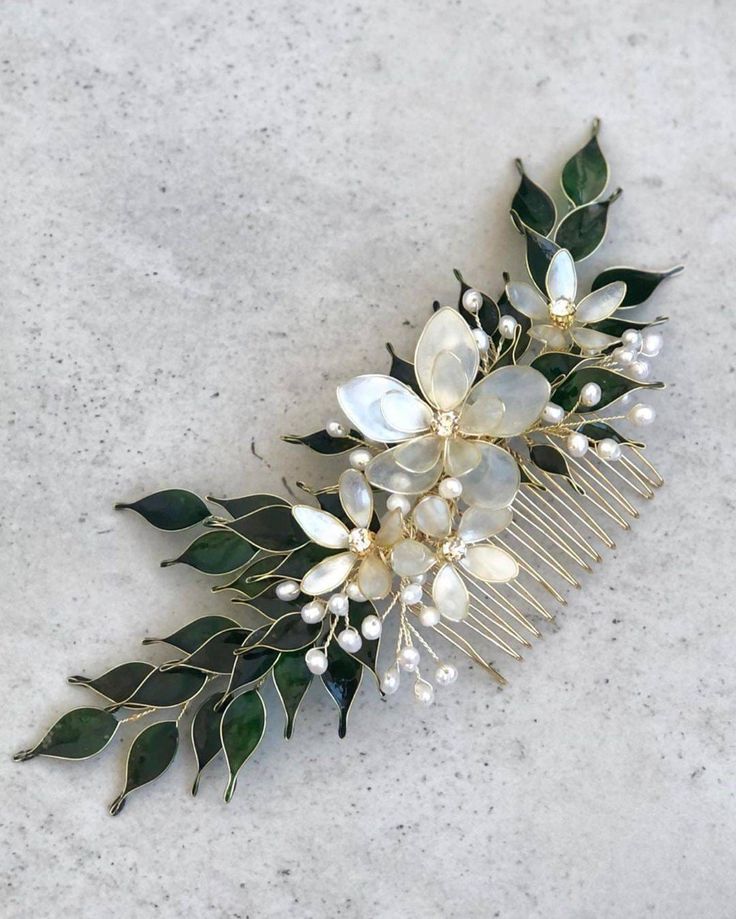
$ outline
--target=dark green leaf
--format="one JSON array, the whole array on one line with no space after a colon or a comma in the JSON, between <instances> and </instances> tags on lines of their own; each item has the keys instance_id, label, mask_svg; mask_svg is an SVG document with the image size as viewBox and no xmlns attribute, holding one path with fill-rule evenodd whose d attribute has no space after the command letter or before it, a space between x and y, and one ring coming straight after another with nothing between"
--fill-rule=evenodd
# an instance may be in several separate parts
<instances>
[{"instance_id":1,"label":"dark green leaf","mask_svg":"<svg viewBox=\"0 0 736 919\"><path fill-rule=\"evenodd\" d=\"M625 330L632 329L639 330L661 324L666 321L666 317L659 317L655 320L651 321L640 321L610 318L589 325L589 327L615 337L619 339Z\"/></svg>"},{"instance_id":2,"label":"dark green leaf","mask_svg":"<svg viewBox=\"0 0 736 919\"><path fill-rule=\"evenodd\" d=\"M29 760L38 756L43 756L73 760L86 759L99 753L107 746L117 730L118 722L114 715L106 711L93 708L78 708L63 715L50 729L35 747L21 751L14 755L13 759L18 762Z\"/></svg>"},{"instance_id":3,"label":"dark green leaf","mask_svg":"<svg viewBox=\"0 0 736 919\"><path fill-rule=\"evenodd\" d=\"M182 660L175 662L176 665L189 667L212 674L230 674L234 665L234 654L242 645L246 637L250 634L249 630L238 628L227 628L209 638L204 644ZM172 665L167 664L161 669L171 669Z\"/></svg>"},{"instance_id":4,"label":"dark green leaf","mask_svg":"<svg viewBox=\"0 0 736 919\"><path fill-rule=\"evenodd\" d=\"M350 436L342 437L333 437L325 430L321 430L314 433L302 436L292 435L283 435L281 439L288 443L305 445L315 452L324 455L336 455L353 450L363 442L360 432L350 429Z\"/></svg>"},{"instance_id":5,"label":"dark green leaf","mask_svg":"<svg viewBox=\"0 0 736 919\"><path fill-rule=\"evenodd\" d=\"M196 712L191 724L191 738L197 765L197 771L192 788L192 796L197 794L200 779L203 770L217 755L222 748L220 728L222 717L222 711L214 706L222 700L222 693L214 693L205 700Z\"/></svg>"},{"instance_id":6,"label":"dark green leaf","mask_svg":"<svg viewBox=\"0 0 736 919\"><path fill-rule=\"evenodd\" d=\"M226 802L230 801L235 790L238 772L257 748L264 734L266 721L266 710L260 695L257 691L253 690L242 694L231 701L223 713L221 725L221 739L227 762L230 775L224 798Z\"/></svg>"},{"instance_id":7,"label":"dark green leaf","mask_svg":"<svg viewBox=\"0 0 736 919\"><path fill-rule=\"evenodd\" d=\"M300 706L313 677L306 665L303 651L281 654L273 669L273 678L286 715L286 722L284 732L284 737L289 740L293 734L294 722Z\"/></svg>"},{"instance_id":8,"label":"dark green leaf","mask_svg":"<svg viewBox=\"0 0 736 919\"><path fill-rule=\"evenodd\" d=\"M561 377L565 376L575 368L584 358L579 355L574 355L563 352L547 352L540 355L531 362L531 366L536 369L545 376L548 381L552 383Z\"/></svg>"},{"instance_id":9,"label":"dark green leaf","mask_svg":"<svg viewBox=\"0 0 736 919\"><path fill-rule=\"evenodd\" d=\"M343 508L337 490L323 490L312 495L317 499L321 509L331 514L344 523L352 530L353 525ZM337 553L344 550L326 549L322 547L318 547L313 543L307 545L300 551L304 553L303 560L316 559L304 569L304 573L313 565L322 560L329 555ZM380 521L375 511L369 529L376 533L380 527ZM280 573L283 577L283 571L287 569L287 565ZM294 559L295 563L300 559Z\"/></svg>"},{"instance_id":10,"label":"dark green leaf","mask_svg":"<svg viewBox=\"0 0 736 919\"><path fill-rule=\"evenodd\" d=\"M581 206L573 210L564 217L557 229L555 236L555 241L559 246L568 250L576 261L583 260L595 252L604 239L607 227L607 217L609 206L621 196L621 189L619 189L605 201Z\"/></svg>"},{"instance_id":11,"label":"dark green leaf","mask_svg":"<svg viewBox=\"0 0 736 919\"><path fill-rule=\"evenodd\" d=\"M553 256L561 248L556 243L526 226L516 213L512 211L511 217L518 231L526 237L526 262L528 272L532 280L542 294L546 297L546 276L549 265Z\"/></svg>"},{"instance_id":12,"label":"dark green leaf","mask_svg":"<svg viewBox=\"0 0 736 919\"><path fill-rule=\"evenodd\" d=\"M233 598L233 602L237 604L242 604L256 611L270 620L276 620L287 614L294 612L294 610L308 601L299 597L294 600L286 601L276 597L266 596L265 594L253 599L237 598ZM270 592L278 581L271 583L269 590Z\"/></svg>"},{"instance_id":13,"label":"dark green leaf","mask_svg":"<svg viewBox=\"0 0 736 919\"><path fill-rule=\"evenodd\" d=\"M552 229L556 221L556 208L553 200L542 188L529 179L524 170L521 159L516 159L515 162L521 177L520 183L510 208L518 214L522 222L545 237Z\"/></svg>"},{"instance_id":14,"label":"dark green leaf","mask_svg":"<svg viewBox=\"0 0 736 919\"><path fill-rule=\"evenodd\" d=\"M586 204L592 201L602 193L606 186L608 179L608 165L602 153L597 138L600 122L595 118L591 139L575 154L568 160L563 169L562 176L562 186L566 195L575 206Z\"/></svg>"},{"instance_id":15,"label":"dark green leaf","mask_svg":"<svg viewBox=\"0 0 736 919\"><path fill-rule=\"evenodd\" d=\"M223 708L237 690L243 686L247 686L265 677L278 660L280 653L269 648L251 647L248 652L237 656L229 682L223 697L224 701ZM253 641L255 632L248 638Z\"/></svg>"},{"instance_id":16,"label":"dark green leaf","mask_svg":"<svg viewBox=\"0 0 736 919\"><path fill-rule=\"evenodd\" d=\"M233 590L250 599L260 596L267 590L271 580L268 576L274 574L289 556L279 555L266 555L242 571L232 580L226 583L217 585L211 589L214 593L226 590Z\"/></svg>"},{"instance_id":17,"label":"dark green leaf","mask_svg":"<svg viewBox=\"0 0 736 919\"><path fill-rule=\"evenodd\" d=\"M278 570L279 579L300 579L312 567L320 561L343 550L325 548L312 543L308 544L292 553ZM317 496L321 506L326 509L321 501L327 497L326 493Z\"/></svg>"},{"instance_id":18,"label":"dark green leaf","mask_svg":"<svg viewBox=\"0 0 736 919\"><path fill-rule=\"evenodd\" d=\"M626 294L619 309L636 306L646 301L663 280L670 278L678 274L685 268L681 264L663 272L648 271L627 267L617 266L605 270L596 277L592 285L592 290L596 290L615 281L623 281L627 284Z\"/></svg>"},{"instance_id":19,"label":"dark green leaf","mask_svg":"<svg viewBox=\"0 0 736 919\"><path fill-rule=\"evenodd\" d=\"M196 695L204 684L207 678L205 674L189 668L174 667L164 670L158 669L151 673L131 696L124 700L122 704L128 707L149 707L162 708L171 707L182 704Z\"/></svg>"},{"instance_id":20,"label":"dark green leaf","mask_svg":"<svg viewBox=\"0 0 736 919\"><path fill-rule=\"evenodd\" d=\"M340 714L338 733L341 738L345 737L347 729L347 721L350 708L360 685L363 672L363 666L359 661L342 650L336 642L332 642L328 649L328 669L321 677L323 683L329 694L338 707Z\"/></svg>"},{"instance_id":21,"label":"dark green leaf","mask_svg":"<svg viewBox=\"0 0 736 919\"><path fill-rule=\"evenodd\" d=\"M134 503L117 503L114 509L130 509L138 513L152 525L162 530L173 531L183 530L199 523L211 515L211 511L200 497L188 491L177 489L171 489L152 494Z\"/></svg>"},{"instance_id":22,"label":"dark green leaf","mask_svg":"<svg viewBox=\"0 0 736 919\"><path fill-rule=\"evenodd\" d=\"M230 530L219 529L204 534L195 539L185 551L178 558L162 561L161 566L166 567L176 564L186 564L203 573L211 575L227 574L241 567L251 559L256 551L246 540Z\"/></svg>"},{"instance_id":23,"label":"dark green leaf","mask_svg":"<svg viewBox=\"0 0 736 919\"><path fill-rule=\"evenodd\" d=\"M116 816L124 806L127 796L133 791L153 781L163 774L172 762L177 751L179 735L178 726L175 721L163 721L149 725L134 740L129 751L126 772L126 781L123 791L110 805L109 811L112 816Z\"/></svg>"},{"instance_id":24,"label":"dark green leaf","mask_svg":"<svg viewBox=\"0 0 736 919\"><path fill-rule=\"evenodd\" d=\"M255 494L232 499L224 498L218 499L208 496L207 500L211 501L221 506L234 518L242 517L262 507L267 507L281 504L288 505L288 501L281 497L276 495L264 494Z\"/></svg>"},{"instance_id":25,"label":"dark green leaf","mask_svg":"<svg viewBox=\"0 0 736 919\"><path fill-rule=\"evenodd\" d=\"M620 444L626 444L640 448L644 447L643 443L631 440L622 436L613 428L609 425L603 422L587 422L579 427L578 431L586 436L590 439L596 442L603 439L612 439Z\"/></svg>"},{"instance_id":26,"label":"dark green leaf","mask_svg":"<svg viewBox=\"0 0 736 919\"><path fill-rule=\"evenodd\" d=\"M81 676L72 676L68 678L68 682L74 685L81 685L91 689L112 702L121 702L128 698L156 668L151 663L140 661L135 661L122 664L108 671L95 679L91 679Z\"/></svg>"},{"instance_id":27,"label":"dark green leaf","mask_svg":"<svg viewBox=\"0 0 736 919\"><path fill-rule=\"evenodd\" d=\"M275 552L285 552L292 551L306 544L308 539L292 515L291 507L287 505L277 505L269 507L264 507L229 523L228 528L237 533L259 549Z\"/></svg>"},{"instance_id":28,"label":"dark green leaf","mask_svg":"<svg viewBox=\"0 0 736 919\"><path fill-rule=\"evenodd\" d=\"M299 612L292 612L277 619L259 641L259 646L287 652L296 651L307 647L315 641L322 629L322 623L306 623Z\"/></svg>"},{"instance_id":29,"label":"dark green leaf","mask_svg":"<svg viewBox=\"0 0 736 919\"><path fill-rule=\"evenodd\" d=\"M226 617L214 615L199 618L191 622L166 638L145 638L141 644L146 645L157 643L166 643L188 654L194 651L206 642L209 638L225 629L238 627L238 623Z\"/></svg>"},{"instance_id":30,"label":"dark green leaf","mask_svg":"<svg viewBox=\"0 0 736 919\"><path fill-rule=\"evenodd\" d=\"M554 446L542 444L534 444L530 450L530 457L533 463L539 468L551 474L563 476L569 479L571 478L567 462L563 453Z\"/></svg>"},{"instance_id":31,"label":"dark green leaf","mask_svg":"<svg viewBox=\"0 0 736 919\"><path fill-rule=\"evenodd\" d=\"M579 407L575 410L584 413L593 411L597 412L628 392L640 388L663 388L663 383L642 383L624 376L614 371L593 367L584 367L570 374L554 392L553 401L563 407L566 411L570 411L578 404L581 390L586 383L595 381L601 388L602 396L598 404L593 408Z\"/></svg>"},{"instance_id":32,"label":"dark green leaf","mask_svg":"<svg viewBox=\"0 0 736 919\"><path fill-rule=\"evenodd\" d=\"M413 364L397 356L393 347L390 343L386 343L386 347L391 357L391 366L389 371L389 375L405 384L421 397L423 398L415 373Z\"/></svg>"},{"instance_id":33,"label":"dark green leaf","mask_svg":"<svg viewBox=\"0 0 736 919\"><path fill-rule=\"evenodd\" d=\"M499 315L499 309L496 303L480 290L483 299L483 303L477 317L481 327L488 335L492 335L498 327ZM458 301L458 310L471 328L477 328L476 316L468 311L463 304L463 297L467 290L473 289L465 282L461 273L455 268L454 274L460 285L460 289ZM420 390L419 394L424 398Z\"/></svg>"}]
</instances>

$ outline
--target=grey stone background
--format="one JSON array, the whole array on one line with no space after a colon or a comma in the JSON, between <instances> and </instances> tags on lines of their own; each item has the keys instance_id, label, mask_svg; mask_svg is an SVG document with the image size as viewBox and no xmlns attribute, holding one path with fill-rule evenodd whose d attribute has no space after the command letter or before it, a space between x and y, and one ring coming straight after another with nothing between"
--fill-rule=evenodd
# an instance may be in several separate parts
<instances>
[{"instance_id":1,"label":"grey stone background","mask_svg":"<svg viewBox=\"0 0 736 919\"><path fill-rule=\"evenodd\" d=\"M2 470L2 680L5 702L0 738L3 916L34 917L501 917L505 919L729 919L736 914L733 711L734 487L734 132L736 12L729 2L668 0L569 3L562 0L255 3L153 0L10 0L2 5L2 409L7 435ZM292 743L283 745L278 711L229 808L221 802L225 768L213 765L196 801L188 795L193 763L184 754L157 787L139 793L116 821L105 813L121 782L122 746L97 762L11 764L9 755L85 696L64 682L68 673L94 673L138 655L141 636L166 633L199 613L228 608L193 571L156 564L186 544L112 511L112 502L172 485L233 495L329 476L306 451L280 443L279 433L319 428L334 412L334 386L358 371L384 369L386 339L408 354L434 297L453 303L455 265L477 285L496 291L503 269L521 270L520 244L505 213L517 180L511 157L520 154L535 177L552 187L562 163L582 142L598 113L615 183L625 187L606 246L584 268L588 278L604 264L688 265L687 273L660 290L650 312L673 317L657 373L670 382L649 440L669 483L520 666L503 665L511 685L498 692L472 669L430 709L418 709L406 692L383 704L364 686L344 742L336 736L336 713L326 695L312 691Z\"/></svg>"}]
</instances>

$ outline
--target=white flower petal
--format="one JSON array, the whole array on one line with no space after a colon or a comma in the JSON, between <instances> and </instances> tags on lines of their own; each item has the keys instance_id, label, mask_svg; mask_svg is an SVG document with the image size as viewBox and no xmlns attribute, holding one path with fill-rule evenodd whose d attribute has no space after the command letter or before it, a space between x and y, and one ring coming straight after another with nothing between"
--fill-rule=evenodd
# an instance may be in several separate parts
<instances>
[{"instance_id":1,"label":"white flower petal","mask_svg":"<svg viewBox=\"0 0 736 919\"><path fill-rule=\"evenodd\" d=\"M518 564L509 553L495 546L470 546L460 563L462 567L475 577L485 582L500 583L509 581L518 576L519 572Z\"/></svg>"},{"instance_id":2,"label":"white flower petal","mask_svg":"<svg viewBox=\"0 0 736 919\"><path fill-rule=\"evenodd\" d=\"M339 498L345 512L356 527L366 528L370 526L373 514L373 494L363 474L357 470L351 468L344 471L341 475L339 481Z\"/></svg>"},{"instance_id":3,"label":"white flower petal","mask_svg":"<svg viewBox=\"0 0 736 919\"><path fill-rule=\"evenodd\" d=\"M461 438L453 438L448 440L446 444L445 463L446 471L452 476L458 477L474 469L480 461L481 455L477 444Z\"/></svg>"},{"instance_id":4,"label":"white flower petal","mask_svg":"<svg viewBox=\"0 0 736 919\"><path fill-rule=\"evenodd\" d=\"M521 313L534 320L542 321L547 320L549 316L547 303L541 295L529 284L522 282L511 282L506 285L506 294L511 305Z\"/></svg>"},{"instance_id":5,"label":"white flower petal","mask_svg":"<svg viewBox=\"0 0 736 919\"><path fill-rule=\"evenodd\" d=\"M312 542L327 548L348 548L348 529L343 523L331 514L322 510L306 505L297 505L292 508L292 513L297 522Z\"/></svg>"},{"instance_id":6,"label":"white flower petal","mask_svg":"<svg viewBox=\"0 0 736 919\"><path fill-rule=\"evenodd\" d=\"M482 443L478 445L481 452L481 461L477 467L460 479L463 485L462 499L468 504L495 509L510 506L520 486L520 474L518 465L507 451L496 445Z\"/></svg>"},{"instance_id":7,"label":"white flower petal","mask_svg":"<svg viewBox=\"0 0 736 919\"><path fill-rule=\"evenodd\" d=\"M551 389L550 384L540 372L529 366L509 366L493 371L473 388L468 398L467 405L474 406L479 400L492 396L500 400L504 407L504 413L500 420L488 434L499 437L509 437L518 435L529 429L538 418L550 398Z\"/></svg>"},{"instance_id":8,"label":"white flower petal","mask_svg":"<svg viewBox=\"0 0 736 919\"><path fill-rule=\"evenodd\" d=\"M395 448L394 455L396 463L408 472L423 473L434 467L439 460L442 453L443 442L436 434L429 434L412 440Z\"/></svg>"},{"instance_id":9,"label":"white flower petal","mask_svg":"<svg viewBox=\"0 0 736 919\"><path fill-rule=\"evenodd\" d=\"M303 593L314 596L322 595L335 590L345 582L357 561L357 556L351 552L346 552L326 558L310 569L303 578L301 584L301 589Z\"/></svg>"},{"instance_id":10,"label":"white flower petal","mask_svg":"<svg viewBox=\"0 0 736 919\"><path fill-rule=\"evenodd\" d=\"M413 520L420 531L434 538L444 538L451 532L452 516L448 503L441 497L434 495L430 495L423 498L417 505L413 513Z\"/></svg>"},{"instance_id":11,"label":"white flower petal","mask_svg":"<svg viewBox=\"0 0 736 919\"><path fill-rule=\"evenodd\" d=\"M573 340L583 349L590 352L599 352L619 341L617 338L595 330L583 327L573 327L571 333Z\"/></svg>"},{"instance_id":12,"label":"white flower petal","mask_svg":"<svg viewBox=\"0 0 736 919\"><path fill-rule=\"evenodd\" d=\"M530 337L536 340L542 341L548 348L563 351L570 345L571 337L568 332L564 331L553 325L549 324L535 324L530 329L528 333Z\"/></svg>"},{"instance_id":13,"label":"white flower petal","mask_svg":"<svg viewBox=\"0 0 736 919\"><path fill-rule=\"evenodd\" d=\"M378 555L372 554L365 557L360 564L358 572L358 586L367 599L376 600L385 598L391 590L393 576L391 571Z\"/></svg>"},{"instance_id":14,"label":"white flower petal","mask_svg":"<svg viewBox=\"0 0 736 919\"><path fill-rule=\"evenodd\" d=\"M449 411L455 409L465 398L473 381L468 379L466 372L460 359L450 351L442 351L437 356L433 365L431 379L432 401L435 406L442 411Z\"/></svg>"},{"instance_id":15,"label":"white flower petal","mask_svg":"<svg viewBox=\"0 0 736 919\"><path fill-rule=\"evenodd\" d=\"M469 508L463 513L458 530L458 535L465 543L472 543L479 542L501 532L511 523L513 515L511 509L507 507L494 509L484 507L474 506Z\"/></svg>"},{"instance_id":16,"label":"white flower petal","mask_svg":"<svg viewBox=\"0 0 736 919\"><path fill-rule=\"evenodd\" d=\"M367 479L374 487L394 493L410 495L423 493L431 489L436 483L440 477L443 466L441 457L434 467L425 472L415 473L405 469L396 462L395 450L399 449L395 447L378 455L371 460L365 470Z\"/></svg>"},{"instance_id":17,"label":"white flower petal","mask_svg":"<svg viewBox=\"0 0 736 919\"><path fill-rule=\"evenodd\" d=\"M449 351L457 357L463 367L469 388L475 378L479 365L479 352L477 344L468 325L458 312L450 308L442 308L429 319L422 332L416 347L414 364L417 380L427 401L434 405L433 397L432 380L436 359L441 352Z\"/></svg>"},{"instance_id":18,"label":"white flower petal","mask_svg":"<svg viewBox=\"0 0 736 919\"><path fill-rule=\"evenodd\" d=\"M546 280L546 287L550 301L563 298L574 302L577 290L577 278L574 260L569 251L565 249L561 249L553 255L547 271Z\"/></svg>"},{"instance_id":19,"label":"white flower petal","mask_svg":"<svg viewBox=\"0 0 736 919\"><path fill-rule=\"evenodd\" d=\"M355 377L337 389L337 398L341 408L350 421L369 439L385 443L391 443L403 441L414 435L414 431L405 431L388 424L381 410L381 404L384 396L391 392L405 392L411 394L411 390L395 379L387 375L375 374L367 374Z\"/></svg>"},{"instance_id":20,"label":"white flower petal","mask_svg":"<svg viewBox=\"0 0 736 919\"><path fill-rule=\"evenodd\" d=\"M575 320L582 323L590 323L597 322L609 317L619 308L626 294L626 284L621 281L615 281L592 292L579 302L575 316Z\"/></svg>"},{"instance_id":21,"label":"white flower petal","mask_svg":"<svg viewBox=\"0 0 736 919\"><path fill-rule=\"evenodd\" d=\"M400 509L396 509L391 511L385 516L377 533L375 539L377 544L382 547L389 547L395 544L403 535L403 518Z\"/></svg>"},{"instance_id":22,"label":"white flower petal","mask_svg":"<svg viewBox=\"0 0 736 919\"><path fill-rule=\"evenodd\" d=\"M467 588L463 580L453 566L448 563L441 567L436 576L432 588L432 593L434 604L443 617L451 621L461 621L467 617L469 601Z\"/></svg>"},{"instance_id":23,"label":"white flower petal","mask_svg":"<svg viewBox=\"0 0 736 919\"><path fill-rule=\"evenodd\" d=\"M380 405L382 415L388 427L401 431L419 433L428 429L432 419L432 409L411 390L405 388L401 390L395 389L388 392L382 397Z\"/></svg>"},{"instance_id":24,"label":"white flower petal","mask_svg":"<svg viewBox=\"0 0 736 919\"><path fill-rule=\"evenodd\" d=\"M467 434L490 434L494 432L497 426L502 419L505 409L503 402L495 394L482 392L473 402L469 401L464 405L460 415L458 427L461 432Z\"/></svg>"},{"instance_id":25,"label":"white flower petal","mask_svg":"<svg viewBox=\"0 0 736 919\"><path fill-rule=\"evenodd\" d=\"M434 562L434 555L429 548L416 540L410 539L404 539L395 545L392 551L391 562L394 572L401 577L413 577L424 573L430 569Z\"/></svg>"}]
</instances>

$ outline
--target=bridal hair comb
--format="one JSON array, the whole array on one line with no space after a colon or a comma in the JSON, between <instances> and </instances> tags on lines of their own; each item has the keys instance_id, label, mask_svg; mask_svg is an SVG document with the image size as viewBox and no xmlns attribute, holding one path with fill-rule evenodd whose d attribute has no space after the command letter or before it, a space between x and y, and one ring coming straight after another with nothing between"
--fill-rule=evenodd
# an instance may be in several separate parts
<instances>
[{"instance_id":1,"label":"bridal hair comb","mask_svg":"<svg viewBox=\"0 0 736 919\"><path fill-rule=\"evenodd\" d=\"M518 660L552 614L546 603L565 604L564 585L576 586L614 543L611 533L640 515L635 501L652 498L663 479L645 456L639 432L655 419L654 409L638 395L663 386L651 380L651 360L662 348L662 319L632 319L632 311L682 267L660 272L617 266L601 271L584 294L576 266L600 247L618 190L603 199L610 171L599 145L597 120L590 139L563 167L561 182L566 202L560 219L553 199L528 177L519 159L520 183L510 213L524 244L529 281L508 278L497 300L473 287L456 271L460 288L457 308L434 306L410 361L398 357L389 344L390 370L357 376L337 388L337 401L348 423L333 421L317 433L284 438L324 455L343 455L348 462L337 482L316 489L299 482L305 498L295 504L271 493L205 500L185 490L169 489L117 507L133 510L161 531L199 530L183 553L161 565L181 564L222 579L211 590L232 596L231 612L201 617L163 638L145 638L143 645L165 645L164 663L131 660L92 678L72 675L68 681L91 692L99 702L64 713L36 745L15 755L20 762L40 756L79 760L101 753L119 732L131 732L123 788L109 809L116 815L132 792L161 776L175 757L187 717L195 764L194 795L205 767L223 751L229 776L224 799L232 798L239 771L259 745L266 727L266 706L260 690L269 679L274 684L285 714L285 738L291 737L300 706L312 682L320 683L338 706L341 738L365 671L383 696L407 686L419 702L427 704L458 679L458 651L500 685L499 658Z\"/></svg>"}]
</instances>

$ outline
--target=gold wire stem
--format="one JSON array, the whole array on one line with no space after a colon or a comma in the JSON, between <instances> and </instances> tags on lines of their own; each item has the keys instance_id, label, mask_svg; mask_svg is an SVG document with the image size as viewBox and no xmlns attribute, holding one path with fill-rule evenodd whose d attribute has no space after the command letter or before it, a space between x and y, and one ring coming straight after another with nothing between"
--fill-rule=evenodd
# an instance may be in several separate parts
<instances>
[{"instance_id":1,"label":"gold wire stem","mask_svg":"<svg viewBox=\"0 0 736 919\"><path fill-rule=\"evenodd\" d=\"M521 491L517 494L519 499L523 500L524 506L530 513L534 513L540 516L544 514L551 520L553 520L552 514L558 520L567 537L582 551L586 553L590 558L597 562L602 561L602 557L584 538L571 522L567 519L548 501L539 496L539 500L544 502L546 512L533 501L531 495Z\"/></svg>"},{"instance_id":2,"label":"gold wire stem","mask_svg":"<svg viewBox=\"0 0 736 919\"><path fill-rule=\"evenodd\" d=\"M528 550L560 575L565 580L573 586L579 588L580 584L567 569L562 566L554 557L529 534L525 534L521 528L512 523L507 529L508 534L525 546ZM525 535L533 545L526 541Z\"/></svg>"},{"instance_id":3,"label":"gold wire stem","mask_svg":"<svg viewBox=\"0 0 736 919\"><path fill-rule=\"evenodd\" d=\"M566 510L577 517L609 548L615 548L615 543L607 533L571 493L570 488L566 488L551 475L547 473L543 473L548 486L548 492L551 498L556 499Z\"/></svg>"},{"instance_id":4,"label":"gold wire stem","mask_svg":"<svg viewBox=\"0 0 736 919\"><path fill-rule=\"evenodd\" d=\"M475 649L472 644L445 623L438 623L433 629L445 640L474 661L490 674L493 679L501 686L505 686L507 683L506 679L489 663L485 661Z\"/></svg>"}]
</instances>

